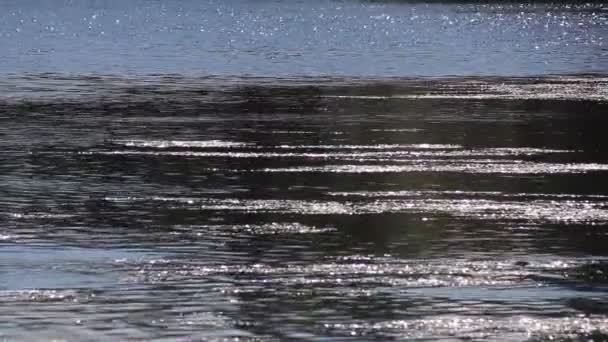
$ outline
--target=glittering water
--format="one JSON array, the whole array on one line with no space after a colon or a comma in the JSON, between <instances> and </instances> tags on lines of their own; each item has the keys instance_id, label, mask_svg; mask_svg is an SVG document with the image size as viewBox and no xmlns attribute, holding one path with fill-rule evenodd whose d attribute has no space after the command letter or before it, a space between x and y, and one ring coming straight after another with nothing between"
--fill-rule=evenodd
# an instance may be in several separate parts
<instances>
[{"instance_id":1,"label":"glittering water","mask_svg":"<svg viewBox=\"0 0 608 342\"><path fill-rule=\"evenodd\" d=\"M608 7L605 2L544 2L526 3L494 1L487 2L353 1L318 0L305 1L279 0L197 0L159 1L137 0L3 0L0 15L0 73L40 72L126 74L174 73L192 75L284 75L406 76L419 75L527 75L604 72L608 69L607 31L608 27Z\"/></svg>"},{"instance_id":2,"label":"glittering water","mask_svg":"<svg viewBox=\"0 0 608 342\"><path fill-rule=\"evenodd\" d=\"M605 76L559 76L511 79L490 77L415 79L318 78L278 79L166 76L72 76L43 74L4 78L0 110L0 182L3 188L0 197L0 336L9 339L216 339L275 340L465 339L484 340L605 339L608 333L608 204L606 118L608 111Z\"/></svg>"},{"instance_id":3,"label":"glittering water","mask_svg":"<svg viewBox=\"0 0 608 342\"><path fill-rule=\"evenodd\" d=\"M421 339L426 340L608 340L608 116L607 4L601 3L492 3L373 1L224 1L0 0L0 340L265 340L350 341Z\"/></svg>"}]
</instances>

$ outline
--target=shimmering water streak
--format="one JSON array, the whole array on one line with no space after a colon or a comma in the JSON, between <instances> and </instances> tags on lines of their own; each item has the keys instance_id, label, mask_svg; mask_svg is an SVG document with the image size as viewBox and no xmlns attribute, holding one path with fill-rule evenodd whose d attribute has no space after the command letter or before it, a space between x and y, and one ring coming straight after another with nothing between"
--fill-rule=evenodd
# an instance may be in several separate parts
<instances>
[{"instance_id":1,"label":"shimmering water streak","mask_svg":"<svg viewBox=\"0 0 608 342\"><path fill-rule=\"evenodd\" d=\"M80 152L81 155L130 155L134 156L141 155L146 156L201 157L230 158L290 158L313 159L340 159L345 160L366 158L384 161L388 157L432 157L493 156L532 155L537 153L512 151L512 153L500 151L468 151L446 152L427 152L405 151L360 152L334 152L322 153L302 152L298 153L270 152L203 152L185 151L163 152L139 151L110 151L88 152ZM373 166L360 165L357 169L356 165L352 165L352 172L359 172ZM398 169L399 166L387 165L387 170L394 168ZM601 170L602 166L597 164L588 164L592 167L595 166ZM341 170L351 167L351 165L342 166ZM327 169L332 171L333 165L328 165ZM387 172L380 168L377 172ZM579 164L584 168L585 164ZM299 170L294 167L294 171Z\"/></svg>"},{"instance_id":2,"label":"shimmering water streak","mask_svg":"<svg viewBox=\"0 0 608 342\"><path fill-rule=\"evenodd\" d=\"M241 147L251 145L246 143L226 141L216 140L190 141L162 140L128 140L124 141L113 141L113 143L123 145L129 147L143 147L158 148L162 149L167 148L216 148L226 148Z\"/></svg>"},{"instance_id":3,"label":"shimmering water streak","mask_svg":"<svg viewBox=\"0 0 608 342\"><path fill-rule=\"evenodd\" d=\"M273 222L268 224L255 224L233 225L224 225L180 226L174 227L172 234L181 235L181 234L188 235L202 236L219 235L267 235L290 234L315 234L333 232L337 230L333 227L317 227L303 224L296 222L283 223L279 222Z\"/></svg>"},{"instance_id":4,"label":"shimmering water streak","mask_svg":"<svg viewBox=\"0 0 608 342\"><path fill-rule=\"evenodd\" d=\"M327 201L275 200L227 199L171 197L104 197L106 201L126 204L140 202L163 202L180 207L202 210L219 211L232 211L246 213L272 213L310 215L354 215L410 212L423 213L437 213L486 220L507 220L537 222L594 223L608 223L608 204L603 202L578 200L551 199L516 201L511 200L473 199L469 197L462 199L435 199L431 198L395 199L378 199L371 201Z\"/></svg>"},{"instance_id":5,"label":"shimmering water streak","mask_svg":"<svg viewBox=\"0 0 608 342\"><path fill-rule=\"evenodd\" d=\"M23 213L0 213L0 217L4 214L9 218L14 219L66 219L71 218L75 216L74 214L61 213L39 212L33 212L27 211L29 212Z\"/></svg>"},{"instance_id":6,"label":"shimmering water streak","mask_svg":"<svg viewBox=\"0 0 608 342\"><path fill-rule=\"evenodd\" d=\"M359 146L355 145L342 146L338 145L314 146L304 145L296 146L286 145L260 147L265 149L314 150L328 150L332 152L283 152L269 151L265 152L237 151L225 152L221 151L205 152L188 150L184 151L152 151L130 150L100 151L85 151L79 153L85 155L137 155L160 156L207 157L232 158L286 158L319 159L370 159L399 161L399 159L384 159L397 157L416 158L451 157L479 157L490 156L494 157L519 156L528 156L559 153L571 153L576 151L529 148L498 148L464 149L455 145L427 144L418 144L414 145L363 145ZM216 143L212 144L191 142L172 142L148 143L144 142L137 147L156 147L162 149L173 147L234 147L233 143ZM342 149L349 152L333 152ZM348 150L363 150L359 152L352 152ZM372 152L364 150L379 150ZM131 142L128 146L135 146Z\"/></svg>"},{"instance_id":7,"label":"shimmering water streak","mask_svg":"<svg viewBox=\"0 0 608 342\"><path fill-rule=\"evenodd\" d=\"M608 164L588 163L553 163L503 159L503 157L527 157L540 155L571 154L581 151L521 147L513 148L500 147L494 148L475 148L467 149L462 146L451 144L388 144L366 145L273 145L262 146L224 141L140 141L131 140L124 142L114 142L129 147L164 149L171 148L186 148L188 150L170 151L123 150L101 151L84 151L78 153L84 155L114 155L166 157L213 158L224 158L233 159L250 158L318 160L332 160L348 162L382 162L382 165L351 164L312 166L297 166L285 168L272 168L243 170L227 169L223 171L244 172L296 173L397 173L420 172L445 172L519 174L560 174L608 171ZM202 151L192 150L204 148L229 148L231 151ZM310 150L326 150L330 152L305 152ZM282 150L304 150L296 152L279 152ZM481 157L502 158L500 159L476 159ZM207 171L222 170L219 168L211 168ZM268 150L263 152L257 151L259 149Z\"/></svg>"},{"instance_id":8,"label":"shimmering water streak","mask_svg":"<svg viewBox=\"0 0 608 342\"><path fill-rule=\"evenodd\" d=\"M567 174L595 172L603 172L608 171L608 164L586 163L538 163L518 161L514 162L486 163L468 163L464 161L452 163L446 162L428 163L422 160L406 165L329 165L317 167L306 166L283 168L267 168L253 171L275 173L338 173L351 174L366 173L370 174L377 173L408 173L431 172L468 173L493 174Z\"/></svg>"},{"instance_id":9,"label":"shimmering water streak","mask_svg":"<svg viewBox=\"0 0 608 342\"><path fill-rule=\"evenodd\" d=\"M129 147L152 148L166 149L167 148L229 148L242 147L262 149L262 148L296 150L296 149L309 150L311 149L316 150L381 150L400 149L419 149L423 150L430 149L443 149L447 150L452 149L460 149L464 147L452 144L388 144L366 145L272 145L262 146L249 143L243 143L217 140L201 141L149 140L128 140L126 141L113 141L112 143ZM547 152L570 152L568 151L556 151L537 149L528 149L532 151Z\"/></svg>"},{"instance_id":10,"label":"shimmering water streak","mask_svg":"<svg viewBox=\"0 0 608 342\"><path fill-rule=\"evenodd\" d=\"M449 156L486 155L495 156L548 154L549 153L572 153L578 151L572 150L546 149L540 148L518 147L507 147L485 148L468 149L463 146L454 144L433 144L429 143L411 144L387 144L365 145L344 145L340 144L328 145L259 145L248 143L214 140L204 141L152 140L128 140L124 141L113 141L112 143L129 147L152 148L164 149L171 148L235 148L242 147L248 149L308 150L398 150L394 152L399 154L399 150L449 150L443 154ZM131 151L119 151L115 152L126 154ZM281 156L282 154L275 153L268 156ZM441 152L431 152L441 156ZM262 154L252 154L257 157ZM298 155L293 153L284 155ZM159 152L160 155L166 152Z\"/></svg>"},{"instance_id":11,"label":"shimmering water streak","mask_svg":"<svg viewBox=\"0 0 608 342\"><path fill-rule=\"evenodd\" d=\"M323 95L323 97L341 99L377 100L406 99L466 99L489 100L495 99L512 100L585 100L608 101L608 78L602 77L539 77L537 82L529 82L525 78L517 79L464 79L456 79L452 82L445 82L439 81L436 88L427 89L426 93L407 93L384 95L358 94L354 95Z\"/></svg>"},{"instance_id":12,"label":"shimmering water streak","mask_svg":"<svg viewBox=\"0 0 608 342\"><path fill-rule=\"evenodd\" d=\"M204 75L200 76L169 75L151 76L136 75L126 76L100 74L82 76L65 74L44 73L40 74L0 76L0 100L9 103L28 101L57 102L83 102L97 100L107 101L111 103L123 101L140 101L169 98L173 102L186 102L200 105L202 101L217 101L224 104L237 103L255 98L271 96L286 102L307 100L338 101L394 101L446 99L463 100L537 100L592 101L604 102L608 100L608 77L601 73L582 75L538 75L527 77L477 76L443 77L336 77L319 76L303 77L261 77ZM413 133L425 130L419 127L389 128L390 130ZM274 130L275 135L291 131L307 135L311 130L302 129ZM241 92L246 89L266 91L247 94Z\"/></svg>"},{"instance_id":13,"label":"shimmering water streak","mask_svg":"<svg viewBox=\"0 0 608 342\"><path fill-rule=\"evenodd\" d=\"M347 286L354 283L361 284L374 284L379 287L366 288L365 291L382 292L387 290L385 286L393 286L397 289L428 289L428 294L432 294L431 289L444 287L465 289L472 286L485 286L495 290L523 289L527 287L538 288L548 287L557 280L575 283L579 281L575 276L578 268L598 262L600 260L578 259L551 259L541 256L530 256L529 261L522 264L522 260L514 259L481 260L457 259L423 259L412 261L402 260L389 256L350 255L336 258L332 257L322 263L306 264L259 263L244 265L221 264L217 265L207 265L179 259L156 259L148 261L141 265L143 270L133 275L133 281L140 279L150 282L165 281L178 282L196 278L223 275L240 275L240 285L244 285L243 291L247 291L247 287L257 284L281 284L289 286L308 284L334 284L338 286ZM518 298L509 298L515 302Z\"/></svg>"},{"instance_id":14,"label":"shimmering water streak","mask_svg":"<svg viewBox=\"0 0 608 342\"><path fill-rule=\"evenodd\" d=\"M377 263L373 262L343 263L330 263L301 266L296 265L283 267L261 264L242 266L221 265L208 267L193 265L184 265L178 260L155 260L143 266L144 272L139 273L147 281L151 282L158 281L157 277L162 275L164 280L179 281L197 277L238 274L246 277L241 281L246 284L280 284L292 286L311 284L334 284L338 285L351 283L368 284L375 284L381 286L395 286L403 288L488 286L500 287L505 286L543 286L532 278L533 273L516 266L513 262L479 263L455 262L454 266L448 267L434 263L419 262L418 265L399 263Z\"/></svg>"},{"instance_id":15,"label":"shimmering water streak","mask_svg":"<svg viewBox=\"0 0 608 342\"><path fill-rule=\"evenodd\" d=\"M593 342L593 335L608 332L608 318L602 316L557 318L528 316L517 316L505 318L488 318L466 317L458 315L441 315L443 316L418 319L385 321L372 324L366 322L347 324L325 324L326 328L332 331L336 331L348 336L363 336L377 334L388 337L404 339L423 339L433 336L443 339L448 339L454 336L464 339L497 340L527 340L531 338L535 338L552 340L559 336L559 338L579 338L586 335Z\"/></svg>"},{"instance_id":16,"label":"shimmering water streak","mask_svg":"<svg viewBox=\"0 0 608 342\"><path fill-rule=\"evenodd\" d=\"M562 198L573 199L608 199L608 195L595 195L591 194L587 195L577 194L565 194L557 193L553 194L545 193L512 193L496 191L466 191L456 190L452 191L446 190L402 190L398 191L370 191L348 192L329 192L328 195L342 197L408 197L431 196L435 195L444 196L454 196L461 197L476 196L474 197L485 196L499 198L553 198L558 199Z\"/></svg>"},{"instance_id":17,"label":"shimmering water streak","mask_svg":"<svg viewBox=\"0 0 608 342\"><path fill-rule=\"evenodd\" d=\"M414 128L404 128L400 129L370 129L371 132L388 132L407 133L413 133L420 132L424 131L424 129Z\"/></svg>"}]
</instances>

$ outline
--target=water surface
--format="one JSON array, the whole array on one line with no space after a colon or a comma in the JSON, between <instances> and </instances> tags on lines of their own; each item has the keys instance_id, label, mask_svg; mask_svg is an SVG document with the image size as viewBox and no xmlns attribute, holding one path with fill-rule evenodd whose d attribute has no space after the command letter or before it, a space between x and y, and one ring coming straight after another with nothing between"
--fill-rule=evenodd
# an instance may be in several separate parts
<instances>
[{"instance_id":1,"label":"water surface","mask_svg":"<svg viewBox=\"0 0 608 342\"><path fill-rule=\"evenodd\" d=\"M393 76L498 75L502 76L604 72L608 69L608 50L605 42L608 30L608 6L603 2L582 3L454 2L366 1L209 0L151 1L144 0L124 1L108 0L98 1L4 0L0 13L0 73L40 72L126 74L176 73L190 75L220 75L289 76L296 75Z\"/></svg>"},{"instance_id":2,"label":"water surface","mask_svg":"<svg viewBox=\"0 0 608 342\"><path fill-rule=\"evenodd\" d=\"M308 340L433 339L513 340L605 337L608 330L606 279L608 196L606 144L606 76L557 76L537 78L474 77L421 79L311 78L276 79L167 76L126 77L42 75L5 78L1 114L1 256L2 336L11 339L219 339L237 337L253 340L292 339Z\"/></svg>"},{"instance_id":3,"label":"water surface","mask_svg":"<svg viewBox=\"0 0 608 342\"><path fill-rule=\"evenodd\" d=\"M425 340L606 340L608 333L608 190L607 119L608 107L608 13L606 3L489 3L378 1L59 1L7 0L0 5L0 340L248 340L357 341L418 339Z\"/></svg>"}]
</instances>

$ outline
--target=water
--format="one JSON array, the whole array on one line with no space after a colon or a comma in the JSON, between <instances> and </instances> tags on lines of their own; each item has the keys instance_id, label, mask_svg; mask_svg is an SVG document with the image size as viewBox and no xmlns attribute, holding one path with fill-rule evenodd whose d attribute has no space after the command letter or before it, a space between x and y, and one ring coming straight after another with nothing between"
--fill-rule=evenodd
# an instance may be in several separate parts
<instances>
[{"instance_id":1,"label":"water","mask_svg":"<svg viewBox=\"0 0 608 342\"><path fill-rule=\"evenodd\" d=\"M604 43L608 28L606 4L492 4L329 1L232 1L224 2L168 1L3 1L0 13L0 246L0 340L249 340L356 341L417 339L428 340L606 340L608 335L608 154L608 117L608 60Z\"/></svg>"},{"instance_id":2,"label":"water","mask_svg":"<svg viewBox=\"0 0 608 342\"><path fill-rule=\"evenodd\" d=\"M89 0L85 1L51 0L3 0L0 15L0 72L7 73L67 73L140 74L173 73L191 75L218 75L291 76L296 75L393 76L498 75L502 76L602 72L608 70L608 52L606 38L608 7L603 2L589 3L567 2L530 4L514 2L454 3L383 1L348 1L316 0L310 1L260 0L147 1Z\"/></svg>"}]
</instances>

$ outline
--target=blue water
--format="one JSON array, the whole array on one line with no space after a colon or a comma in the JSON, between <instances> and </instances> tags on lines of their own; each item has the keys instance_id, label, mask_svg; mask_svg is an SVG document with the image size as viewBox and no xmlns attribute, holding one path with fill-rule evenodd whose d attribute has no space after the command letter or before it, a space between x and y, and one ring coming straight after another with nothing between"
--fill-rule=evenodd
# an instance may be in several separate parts
<instances>
[{"instance_id":1,"label":"blue water","mask_svg":"<svg viewBox=\"0 0 608 342\"><path fill-rule=\"evenodd\" d=\"M508 3L433 3L398 1L331 1L323 0L301 1L264 0L194 1L105 0L67 1L3 0L0 15L0 73L33 73L50 72L65 73L138 74L176 73L191 75L249 75L262 76L343 75L348 76L527 75L604 72L608 69L608 7L602 3L583 4L571 3L546 4Z\"/></svg>"}]
</instances>

